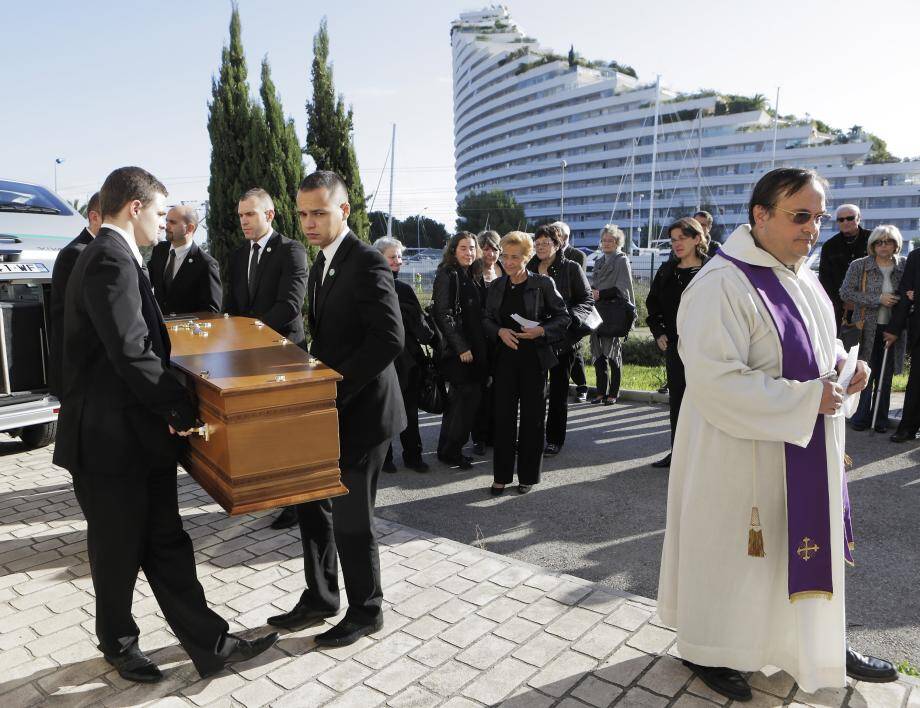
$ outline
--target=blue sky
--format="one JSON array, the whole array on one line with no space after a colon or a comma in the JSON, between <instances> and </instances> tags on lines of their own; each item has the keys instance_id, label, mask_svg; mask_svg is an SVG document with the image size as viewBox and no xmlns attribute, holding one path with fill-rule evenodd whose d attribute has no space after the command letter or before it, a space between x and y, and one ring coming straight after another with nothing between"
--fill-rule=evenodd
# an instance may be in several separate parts
<instances>
[{"instance_id":1,"label":"blue sky","mask_svg":"<svg viewBox=\"0 0 920 708\"><path fill-rule=\"evenodd\" d=\"M70 197L88 197L111 169L124 164L141 164L163 179L176 199L205 199L210 149L206 126L211 81L228 35L230 0L160 0L151 3L47 0L29 3L4 3L0 50L5 76L0 114L0 176L52 183L54 158L65 157L58 173L59 191ZM572 43L586 58L614 59L634 66L643 80L661 73L663 85L686 91L707 88L743 94L763 93L772 100L781 85L780 111L811 115L843 129L858 124L886 139L892 152L900 156L920 156L917 38L920 27L920 4L907 0L809 0L764 2L648 0L568 0L564 3L522 0L507 3L516 22L540 43L564 52ZM453 0L315 3L290 0L239 0L252 91L258 91L259 62L266 53L285 108L304 139L313 36L323 15L328 19L336 86L355 109L356 144L366 192L374 192L389 146L391 123L398 123L394 211L400 218L421 211L452 226L454 201L450 23L461 12L488 4ZM375 208L387 208L388 178L383 176Z\"/></svg>"}]
</instances>

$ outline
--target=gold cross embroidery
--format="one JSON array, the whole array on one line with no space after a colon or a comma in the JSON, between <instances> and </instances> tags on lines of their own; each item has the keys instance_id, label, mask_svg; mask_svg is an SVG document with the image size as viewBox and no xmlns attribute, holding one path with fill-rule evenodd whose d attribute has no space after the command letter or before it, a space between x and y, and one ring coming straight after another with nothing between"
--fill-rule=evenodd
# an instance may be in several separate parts
<instances>
[{"instance_id":1,"label":"gold cross embroidery","mask_svg":"<svg viewBox=\"0 0 920 708\"><path fill-rule=\"evenodd\" d=\"M797 554L805 561L807 561L816 554L820 547L808 537L804 537L801 545L797 550Z\"/></svg>"}]
</instances>

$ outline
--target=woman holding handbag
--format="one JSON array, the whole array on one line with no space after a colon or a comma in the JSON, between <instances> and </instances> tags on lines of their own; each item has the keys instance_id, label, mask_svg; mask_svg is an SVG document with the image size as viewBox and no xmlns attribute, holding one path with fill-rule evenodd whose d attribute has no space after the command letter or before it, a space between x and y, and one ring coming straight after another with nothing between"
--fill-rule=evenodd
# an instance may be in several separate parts
<instances>
[{"instance_id":1,"label":"woman holding handbag","mask_svg":"<svg viewBox=\"0 0 920 708\"><path fill-rule=\"evenodd\" d=\"M570 372L574 361L575 348L589 330L584 323L593 311L593 300L585 273L575 261L566 259L563 252L564 234L558 226L551 224L538 227L534 235L535 256L528 265L529 270L551 277L566 306L571 321L564 336L553 344L559 362L549 370L549 392L546 425L546 444L543 456L552 456L558 454L564 444L566 436L569 383Z\"/></svg>"},{"instance_id":2,"label":"woman holding handbag","mask_svg":"<svg viewBox=\"0 0 920 708\"><path fill-rule=\"evenodd\" d=\"M842 299L856 304L851 321L841 334L841 339L846 339L848 328L851 334L858 334L859 358L868 362L872 373L867 387L862 391L857 409L850 421L853 429L860 432L872 426L872 404L874 399L878 399L875 431L886 432L887 428L890 394L893 375L902 371L907 339L901 336L890 349L883 372L882 367L885 351L884 330L891 317L891 309L899 300L897 293L906 260L900 253L902 246L902 237L898 228L892 225L880 225L871 232L867 245L868 255L853 261L848 268L840 293Z\"/></svg>"},{"instance_id":3,"label":"woman holding handbag","mask_svg":"<svg viewBox=\"0 0 920 708\"><path fill-rule=\"evenodd\" d=\"M511 483L517 469L519 494L527 493L539 480L542 464L544 434L546 373L559 362L550 344L562 338L570 321L566 307L550 277L528 272L527 265L533 255L533 242L527 233L512 231L501 239L501 256L506 274L493 283L488 290L483 326L490 339L496 345L494 375L495 416L493 469L494 481L490 490L493 495L501 495L506 485Z\"/></svg>"},{"instance_id":4,"label":"woman holding handbag","mask_svg":"<svg viewBox=\"0 0 920 708\"><path fill-rule=\"evenodd\" d=\"M673 257L658 269L651 285L646 302L648 312L647 323L659 349L665 354L669 399L671 440L673 444L680 407L686 386L684 368L677 350L677 313L683 292L708 259L708 247L706 235L700 223L690 217L677 220L668 229ZM670 468L671 453L651 466L657 468Z\"/></svg>"},{"instance_id":5,"label":"woman holding handbag","mask_svg":"<svg viewBox=\"0 0 920 708\"><path fill-rule=\"evenodd\" d=\"M622 346L621 337L627 336L631 321L625 325L627 331L614 330L614 334L608 334L612 316L624 315L627 320L636 313L629 260L621 250L625 239L623 231L612 223L602 229L600 236L600 248L604 255L596 261L591 276L592 295L604 322L597 330L591 333L590 346L596 373L596 396L589 402L596 404L612 405L616 402L620 387L622 363ZM610 374L608 378L608 365Z\"/></svg>"},{"instance_id":6,"label":"woman holding handbag","mask_svg":"<svg viewBox=\"0 0 920 708\"><path fill-rule=\"evenodd\" d=\"M442 419L437 455L440 461L466 470L472 467L472 458L462 454L462 448L469 439L483 384L489 373L488 347L482 325L482 305L484 300L485 288L480 272L481 262L476 236L467 232L458 232L448 242L434 281L432 310L435 322L443 337L444 343L439 366L449 385L448 399Z\"/></svg>"}]
</instances>

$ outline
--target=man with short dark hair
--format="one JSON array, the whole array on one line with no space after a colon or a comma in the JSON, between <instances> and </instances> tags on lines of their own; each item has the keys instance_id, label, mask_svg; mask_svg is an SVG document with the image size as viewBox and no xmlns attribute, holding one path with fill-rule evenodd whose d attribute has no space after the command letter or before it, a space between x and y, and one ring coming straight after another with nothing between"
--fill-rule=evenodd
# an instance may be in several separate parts
<instances>
[{"instance_id":1,"label":"man with short dark hair","mask_svg":"<svg viewBox=\"0 0 920 708\"><path fill-rule=\"evenodd\" d=\"M861 226L861 216L859 207L854 204L843 204L836 209L835 218L839 231L824 243L821 250L818 277L834 307L838 333L844 316L852 311L852 304L844 303L839 293L851 261L867 256L868 240L871 232Z\"/></svg>"},{"instance_id":2,"label":"man with short dark hair","mask_svg":"<svg viewBox=\"0 0 920 708\"><path fill-rule=\"evenodd\" d=\"M321 250L310 270L308 314L312 336L311 353L343 376L337 387L341 480L350 492L343 496L298 505L297 509L303 546L306 587L295 607L289 612L268 618L269 625L295 630L320 623L339 612L337 553L341 562L348 605L344 618L333 628L314 637L319 646L344 646L383 628L382 589L374 517L374 507L378 479L391 438L407 425L394 362L404 347L404 331L392 274L385 259L376 249L358 239L348 228L350 205L345 184L335 172L319 171L305 177L295 197L301 228L309 243Z\"/></svg>"},{"instance_id":3,"label":"man with short dark hair","mask_svg":"<svg viewBox=\"0 0 920 708\"><path fill-rule=\"evenodd\" d=\"M90 198L87 204L87 225L77 237L60 250L55 259L52 274L51 290L48 383L50 392L60 399L61 395L64 304L67 285L76 260L88 244L92 242L102 223L100 208L100 195L97 191Z\"/></svg>"},{"instance_id":4,"label":"man with short dark hair","mask_svg":"<svg viewBox=\"0 0 920 708\"><path fill-rule=\"evenodd\" d=\"M170 209L166 217L166 240L154 246L149 265L149 269L156 299L164 315L201 312L221 312L222 288L218 262L198 246L194 239L199 220L196 210L188 205L178 205Z\"/></svg>"},{"instance_id":5,"label":"man with short dark hair","mask_svg":"<svg viewBox=\"0 0 920 708\"><path fill-rule=\"evenodd\" d=\"M697 220L703 228L705 235L705 240L708 245L708 249L707 256L712 257L719 250L721 246L720 242L714 239L711 232L714 221L712 214L704 209L693 213L693 218Z\"/></svg>"},{"instance_id":6,"label":"man with short dark hair","mask_svg":"<svg viewBox=\"0 0 920 708\"><path fill-rule=\"evenodd\" d=\"M87 548L96 603L95 622L100 651L124 680L146 683L160 681L162 672L139 648L139 629L132 616L132 598L139 570L143 570L165 619L203 678L217 673L229 663L252 658L269 648L278 637L274 633L249 642L228 633L228 623L208 607L201 584L197 581L193 544L184 530L178 508L177 463L183 441L196 425L196 411L186 389L170 371L170 339L153 295L138 247L155 244L165 213L166 188L152 174L138 167L123 167L109 174L101 190L102 226L77 260L67 286L63 334L63 353L69 365L63 370L63 394L53 461L71 472L77 499L87 521Z\"/></svg>"}]
</instances>

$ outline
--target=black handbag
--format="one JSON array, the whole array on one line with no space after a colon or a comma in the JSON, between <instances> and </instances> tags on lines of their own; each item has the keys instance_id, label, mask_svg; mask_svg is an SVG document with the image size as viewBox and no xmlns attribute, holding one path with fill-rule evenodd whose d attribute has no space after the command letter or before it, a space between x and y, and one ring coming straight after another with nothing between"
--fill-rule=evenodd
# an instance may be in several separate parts
<instances>
[{"instance_id":1,"label":"black handbag","mask_svg":"<svg viewBox=\"0 0 920 708\"><path fill-rule=\"evenodd\" d=\"M444 380L435 363L434 359L423 350L424 359L420 362L421 373L417 404L420 410L433 414L440 414L444 412L447 399L447 392Z\"/></svg>"},{"instance_id":2,"label":"black handbag","mask_svg":"<svg viewBox=\"0 0 920 708\"><path fill-rule=\"evenodd\" d=\"M623 297L616 297L612 299L604 299L596 302L595 306L603 321L596 330L597 334L602 337L624 337L628 335L636 321L636 307Z\"/></svg>"},{"instance_id":3,"label":"black handbag","mask_svg":"<svg viewBox=\"0 0 920 708\"><path fill-rule=\"evenodd\" d=\"M845 311L840 327L839 337L845 349L848 350L861 343L865 321L866 307L862 307L860 319L856 321L847 321ZM867 273L864 267L859 292L865 292L867 280ZM851 318L855 312L855 308L851 314Z\"/></svg>"}]
</instances>

